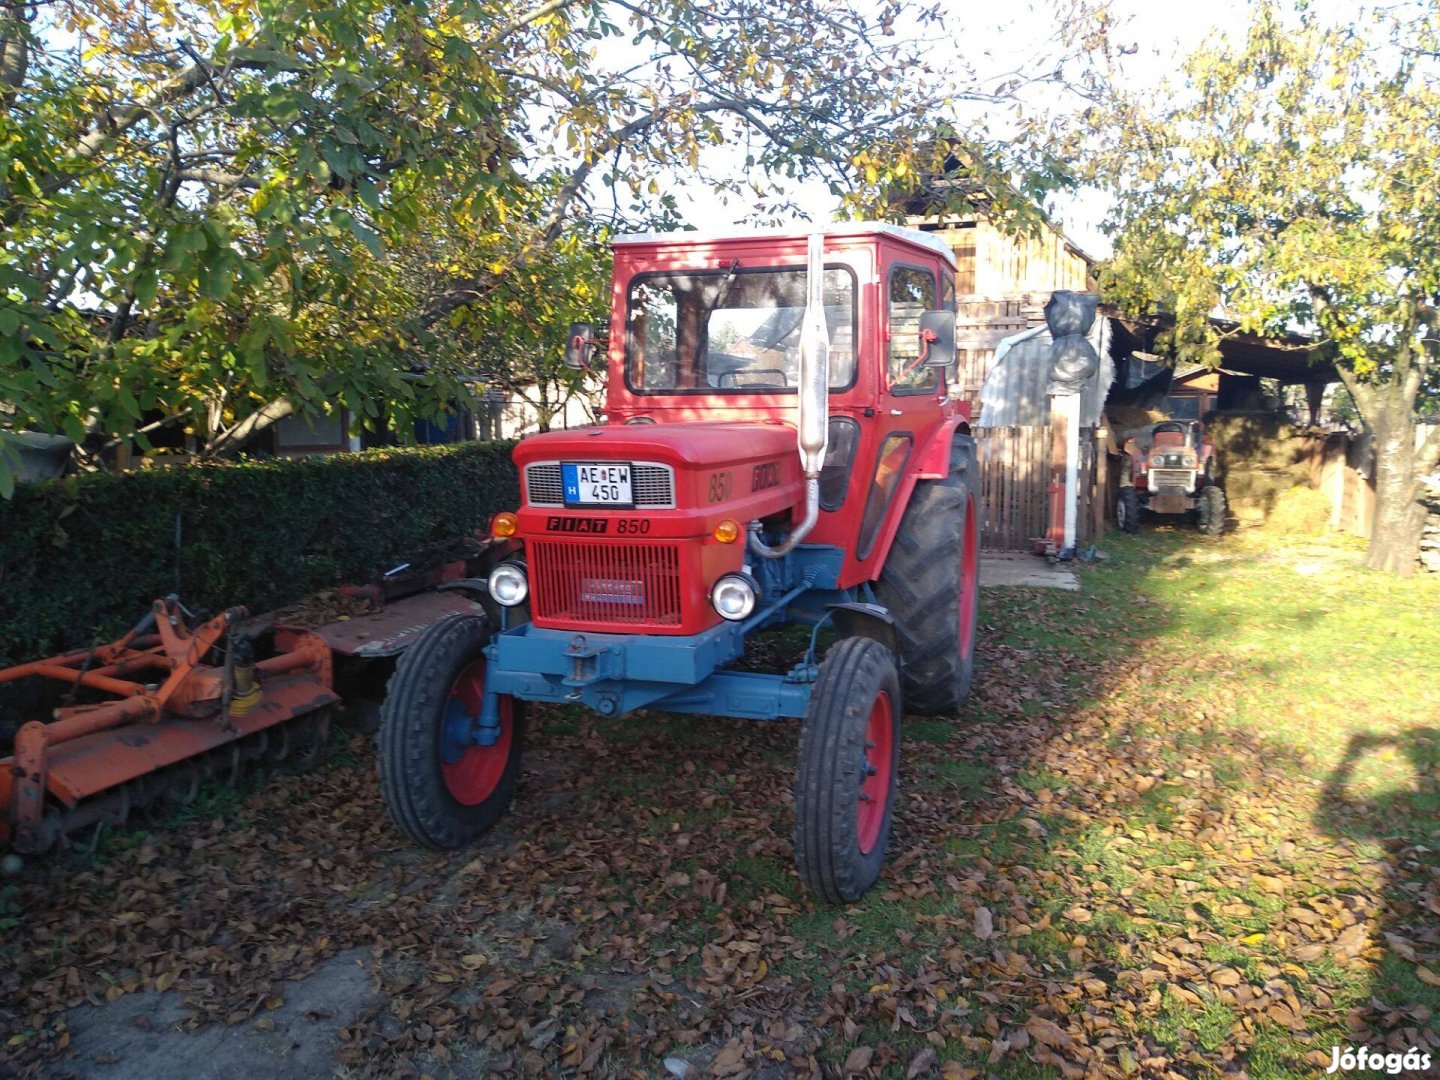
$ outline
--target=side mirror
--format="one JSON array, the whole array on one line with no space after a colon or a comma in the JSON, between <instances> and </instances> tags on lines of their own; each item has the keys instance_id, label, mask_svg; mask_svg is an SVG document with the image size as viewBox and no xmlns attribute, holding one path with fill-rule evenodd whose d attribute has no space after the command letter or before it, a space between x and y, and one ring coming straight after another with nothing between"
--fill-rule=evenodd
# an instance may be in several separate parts
<instances>
[{"instance_id":1,"label":"side mirror","mask_svg":"<svg viewBox=\"0 0 1440 1080\"><path fill-rule=\"evenodd\" d=\"M566 367L576 370L587 370L590 366L590 357L595 343L592 338L593 325L585 323L572 323L568 331L564 362Z\"/></svg>"},{"instance_id":2,"label":"side mirror","mask_svg":"<svg viewBox=\"0 0 1440 1080\"><path fill-rule=\"evenodd\" d=\"M930 367L949 368L956 360L956 313L946 310L930 310L922 313L919 322L919 334L921 341L920 362Z\"/></svg>"}]
</instances>

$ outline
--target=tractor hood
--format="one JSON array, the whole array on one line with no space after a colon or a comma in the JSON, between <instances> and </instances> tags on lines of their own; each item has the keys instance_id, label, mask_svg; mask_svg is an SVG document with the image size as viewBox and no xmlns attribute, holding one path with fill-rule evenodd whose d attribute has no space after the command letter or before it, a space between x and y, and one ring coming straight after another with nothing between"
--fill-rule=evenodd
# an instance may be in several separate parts
<instances>
[{"instance_id":1,"label":"tractor hood","mask_svg":"<svg viewBox=\"0 0 1440 1080\"><path fill-rule=\"evenodd\" d=\"M514 450L514 461L522 468L529 462L563 459L580 460L614 460L635 459L663 462L682 468L695 469L718 465L739 466L747 463L797 457L796 429L780 421L744 422L722 422L631 424L606 425L537 434L523 439Z\"/></svg>"}]
</instances>

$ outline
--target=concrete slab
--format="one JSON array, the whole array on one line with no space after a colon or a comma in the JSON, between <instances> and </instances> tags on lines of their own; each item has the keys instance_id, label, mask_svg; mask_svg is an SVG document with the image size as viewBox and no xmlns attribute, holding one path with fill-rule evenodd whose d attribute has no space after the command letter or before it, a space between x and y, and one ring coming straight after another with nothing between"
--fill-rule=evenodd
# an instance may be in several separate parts
<instances>
[{"instance_id":1,"label":"concrete slab","mask_svg":"<svg viewBox=\"0 0 1440 1080\"><path fill-rule=\"evenodd\" d=\"M350 1024L365 1007L381 1000L374 976L366 969L369 949L354 948L323 961L308 978L274 987L284 998L279 1009L258 1012L255 1022L226 1027L216 1024L193 1033L179 1027L188 1012L176 991L131 993L107 1004L74 1008L65 1015L72 1040L65 1057L46 1065L41 1075L48 1080L82 1077L110 1080L217 1080L260 1078L267 1080L305 1080L336 1075L334 1055L340 1043L339 1029Z\"/></svg>"},{"instance_id":2,"label":"concrete slab","mask_svg":"<svg viewBox=\"0 0 1440 1080\"><path fill-rule=\"evenodd\" d=\"M1072 591L1079 591L1079 579L1072 569L1062 564L1051 563L1044 557L1017 552L981 553L980 581L981 587L1026 587L1057 588Z\"/></svg>"}]
</instances>

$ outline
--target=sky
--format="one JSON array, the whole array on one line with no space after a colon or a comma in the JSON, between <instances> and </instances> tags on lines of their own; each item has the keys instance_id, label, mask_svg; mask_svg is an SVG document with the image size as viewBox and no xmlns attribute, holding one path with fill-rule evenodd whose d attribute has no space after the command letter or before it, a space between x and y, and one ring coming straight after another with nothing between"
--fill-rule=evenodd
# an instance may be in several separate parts
<instances>
[{"instance_id":1,"label":"sky","mask_svg":"<svg viewBox=\"0 0 1440 1080\"><path fill-rule=\"evenodd\" d=\"M1245 26L1250 5L1246 0L1113 0L1114 40L1137 45L1136 53L1123 59L1126 81L1136 90L1157 87L1178 68L1183 57L1210 36ZM942 0L948 37L937 39L935 48L962 50L979 75L1008 71L1033 53L1035 44L1051 36L1055 25L1054 4L1043 2L993 4L962 0ZM1059 200L1052 211L1072 241L1097 258L1109 254L1109 243L1099 228L1107 207L1104 198L1092 190ZM694 184L679 197L684 218L713 229L745 225L746 206L738 202L723 203L712 191ZM795 201L813 221L829 220L838 201L819 183L795 186ZM1340 14L1356 5L1342 0L1319 4Z\"/></svg>"}]
</instances>

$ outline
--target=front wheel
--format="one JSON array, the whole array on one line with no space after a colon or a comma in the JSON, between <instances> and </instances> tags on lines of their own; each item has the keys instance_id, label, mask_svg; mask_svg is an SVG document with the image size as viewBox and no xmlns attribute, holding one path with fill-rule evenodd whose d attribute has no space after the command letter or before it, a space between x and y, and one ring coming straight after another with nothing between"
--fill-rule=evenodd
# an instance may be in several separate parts
<instances>
[{"instance_id":1,"label":"front wheel","mask_svg":"<svg viewBox=\"0 0 1440 1080\"><path fill-rule=\"evenodd\" d=\"M1132 485L1120 489L1116 509L1117 524L1123 532L1131 534L1138 533L1140 524L1140 504L1137 491Z\"/></svg>"},{"instance_id":2,"label":"front wheel","mask_svg":"<svg viewBox=\"0 0 1440 1080\"><path fill-rule=\"evenodd\" d=\"M513 798L522 750L522 703L507 696L499 698L495 726L480 727L486 680L485 648L492 635L485 618L458 614L435 623L406 651L398 665L381 710L379 768L383 796L392 819L413 842L435 849L455 849L479 837L496 823Z\"/></svg>"},{"instance_id":3,"label":"front wheel","mask_svg":"<svg viewBox=\"0 0 1440 1080\"><path fill-rule=\"evenodd\" d=\"M899 681L892 652L873 639L845 638L831 649L821 664L802 729L795 798L795 849L798 872L808 889L830 903L857 901L878 879L887 848L895 800L902 706Z\"/></svg>"},{"instance_id":4,"label":"front wheel","mask_svg":"<svg viewBox=\"0 0 1440 1080\"><path fill-rule=\"evenodd\" d=\"M1206 485L1201 491L1198 500L1198 521L1201 531L1210 536L1220 536L1224 529L1226 514L1226 500L1222 489L1213 485Z\"/></svg>"}]
</instances>

